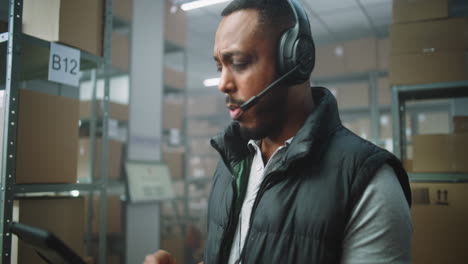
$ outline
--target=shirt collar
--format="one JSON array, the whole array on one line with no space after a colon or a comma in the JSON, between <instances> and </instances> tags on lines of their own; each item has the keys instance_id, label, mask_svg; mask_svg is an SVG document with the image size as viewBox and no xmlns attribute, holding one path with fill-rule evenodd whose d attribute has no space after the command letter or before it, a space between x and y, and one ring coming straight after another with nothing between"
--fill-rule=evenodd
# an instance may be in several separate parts
<instances>
[{"instance_id":1,"label":"shirt collar","mask_svg":"<svg viewBox=\"0 0 468 264\"><path fill-rule=\"evenodd\" d=\"M248 141L248 147L251 152L255 152L259 150L260 150L261 146L261 140L254 140L252 139ZM291 143L294 138L294 136L285 141L284 147L286 147Z\"/></svg>"}]
</instances>

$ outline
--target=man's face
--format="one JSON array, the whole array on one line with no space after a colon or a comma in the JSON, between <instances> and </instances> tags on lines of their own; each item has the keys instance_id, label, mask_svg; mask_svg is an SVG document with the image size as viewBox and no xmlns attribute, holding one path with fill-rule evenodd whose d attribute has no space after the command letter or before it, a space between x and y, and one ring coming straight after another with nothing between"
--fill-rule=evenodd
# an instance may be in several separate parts
<instances>
[{"instance_id":1,"label":"man's face","mask_svg":"<svg viewBox=\"0 0 468 264\"><path fill-rule=\"evenodd\" d=\"M276 79L276 59L277 53L272 36L259 29L257 10L247 9L235 12L223 18L217 30L214 49L214 57L217 67L221 74L218 89L226 95L226 103L232 119L239 122L244 136L254 139L260 139L267 136L271 136L278 127L285 115L286 90L279 86L259 100L257 104L245 112L238 108L241 104L259 93Z\"/></svg>"}]
</instances>

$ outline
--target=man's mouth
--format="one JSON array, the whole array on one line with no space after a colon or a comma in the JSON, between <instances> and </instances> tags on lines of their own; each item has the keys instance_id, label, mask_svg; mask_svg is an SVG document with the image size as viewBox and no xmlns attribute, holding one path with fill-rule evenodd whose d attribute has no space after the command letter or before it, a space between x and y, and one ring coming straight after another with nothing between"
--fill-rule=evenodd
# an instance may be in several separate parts
<instances>
[{"instance_id":1,"label":"man's mouth","mask_svg":"<svg viewBox=\"0 0 468 264\"><path fill-rule=\"evenodd\" d=\"M243 113L242 109L239 106L229 105L228 106L231 119L236 120L240 118L240 117Z\"/></svg>"}]
</instances>

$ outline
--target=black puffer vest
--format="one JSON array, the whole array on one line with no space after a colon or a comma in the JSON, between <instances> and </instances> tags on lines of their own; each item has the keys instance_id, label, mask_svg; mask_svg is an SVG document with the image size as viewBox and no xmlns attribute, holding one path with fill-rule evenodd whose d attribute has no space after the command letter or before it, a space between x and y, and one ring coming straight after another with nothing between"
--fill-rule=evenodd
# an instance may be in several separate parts
<instances>
[{"instance_id":1,"label":"black puffer vest","mask_svg":"<svg viewBox=\"0 0 468 264\"><path fill-rule=\"evenodd\" d=\"M393 167L410 206L411 196L408 178L401 164L394 155L358 137L341 124L335 99L327 89L315 87L312 90L316 107L296 135L284 154L268 168L254 204L249 230L241 256L242 264L254 264L265 263L272 264L315 263L328 264L340 262L345 227L351 212L371 179L379 168L385 163ZM233 122L224 133L212 139L212 144L218 151L223 159L218 165L213 181L213 186L209 201L208 218L208 237L204 256L205 264L226 263L228 258L242 200L242 190L239 179L249 173L249 161L251 157L246 141L240 140L237 124Z\"/></svg>"}]
</instances>

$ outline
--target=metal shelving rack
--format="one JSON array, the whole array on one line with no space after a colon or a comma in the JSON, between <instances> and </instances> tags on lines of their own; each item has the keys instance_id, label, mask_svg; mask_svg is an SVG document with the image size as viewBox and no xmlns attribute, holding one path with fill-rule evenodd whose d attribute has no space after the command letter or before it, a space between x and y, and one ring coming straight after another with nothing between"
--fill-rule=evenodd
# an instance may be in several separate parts
<instances>
[{"instance_id":1,"label":"metal shelving rack","mask_svg":"<svg viewBox=\"0 0 468 264\"><path fill-rule=\"evenodd\" d=\"M408 143L406 137L406 130L405 113L410 108L406 104L407 101L414 100L441 99L448 99L453 98L468 97L468 80L464 81L446 82L412 85L408 85L392 86L392 109L393 131L393 147L395 155L401 159L407 158L406 147ZM414 182L421 181L468 182L468 173L409 173L410 181Z\"/></svg>"},{"instance_id":2,"label":"metal shelving rack","mask_svg":"<svg viewBox=\"0 0 468 264\"><path fill-rule=\"evenodd\" d=\"M16 197L21 195L41 192L60 193L76 190L92 193L99 192L100 200L99 245L99 263L106 263L106 227L107 187L108 183L107 176L108 144L108 118L110 82L109 78L112 71L111 66L111 37L113 24L112 7L112 0L105 0L104 51L104 57L98 57L82 51L80 71L100 68L105 79L103 104L102 131L102 146L100 155L102 155L101 177L98 181L94 181L94 158L91 156L91 172L93 176L93 182L88 184L15 184L16 160L16 134L17 130L20 82L26 78L35 79L45 79L47 65L37 65L26 71L21 71L22 56L31 50L36 57L47 60L50 42L45 41L23 34L21 29L22 25L23 0L9 0L8 32L0 35L0 45L6 45L5 111L5 120L2 157L2 164L0 198L0 249L1 263L11 263L11 240L12 236L9 230L13 215L13 202ZM94 69L91 79L96 80L96 74ZM88 221L88 226L92 225Z\"/></svg>"}]
</instances>

